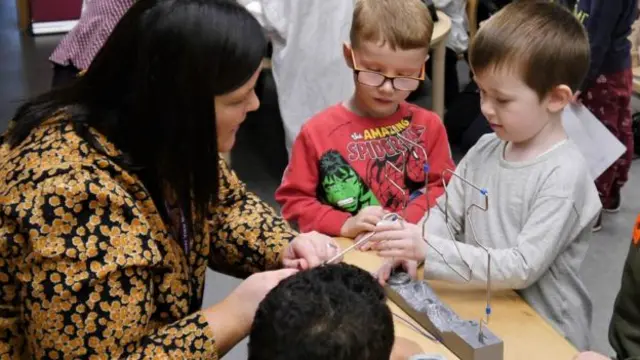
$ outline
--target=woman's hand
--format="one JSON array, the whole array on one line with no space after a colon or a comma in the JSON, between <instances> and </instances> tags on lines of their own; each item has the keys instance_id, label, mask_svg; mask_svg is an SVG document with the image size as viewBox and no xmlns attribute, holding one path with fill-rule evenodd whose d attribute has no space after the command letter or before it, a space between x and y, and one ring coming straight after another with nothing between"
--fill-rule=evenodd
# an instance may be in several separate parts
<instances>
[{"instance_id":1,"label":"woman's hand","mask_svg":"<svg viewBox=\"0 0 640 360\"><path fill-rule=\"evenodd\" d=\"M378 270L375 275L381 285L384 286L391 275L392 272L396 269L401 268L410 275L413 279L417 278L418 261L413 260L401 259L392 259L386 261Z\"/></svg>"},{"instance_id":2,"label":"woman's hand","mask_svg":"<svg viewBox=\"0 0 640 360\"><path fill-rule=\"evenodd\" d=\"M340 248L333 238L316 232L311 232L298 235L285 249L282 260L283 267L304 270L315 267L338 254L340 250Z\"/></svg>"},{"instance_id":3,"label":"woman's hand","mask_svg":"<svg viewBox=\"0 0 640 360\"><path fill-rule=\"evenodd\" d=\"M369 206L360 210L358 214L348 219L343 225L340 232L341 236L353 239L360 234L364 232L371 232L387 213L381 206Z\"/></svg>"},{"instance_id":4,"label":"woman's hand","mask_svg":"<svg viewBox=\"0 0 640 360\"><path fill-rule=\"evenodd\" d=\"M390 224L379 225L374 229L375 233L370 240L371 244L371 249L377 251L379 256L387 258L396 258L410 260L423 261L426 255L427 245L425 241L422 237L422 228L420 226L402 221Z\"/></svg>"},{"instance_id":5,"label":"woman's hand","mask_svg":"<svg viewBox=\"0 0 640 360\"><path fill-rule=\"evenodd\" d=\"M297 269L281 269L283 270L270 271L253 274L246 279L226 298L221 302L209 308L202 311L215 336L216 343L221 357L223 355L241 340L248 335L256 311L260 303L271 289L278 285L280 281L296 273Z\"/></svg>"}]
</instances>

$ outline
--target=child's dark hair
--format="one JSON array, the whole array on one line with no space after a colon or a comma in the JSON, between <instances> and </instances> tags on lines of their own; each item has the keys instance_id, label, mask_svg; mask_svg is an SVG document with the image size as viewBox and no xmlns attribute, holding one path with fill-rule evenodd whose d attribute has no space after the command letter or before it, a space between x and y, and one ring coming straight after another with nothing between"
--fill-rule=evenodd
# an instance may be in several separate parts
<instances>
[{"instance_id":1,"label":"child's dark hair","mask_svg":"<svg viewBox=\"0 0 640 360\"><path fill-rule=\"evenodd\" d=\"M389 360L394 340L394 332L392 314L386 303L384 291L371 274L354 266L345 264L323 266L301 272L283 281L267 295L260 305L255 317L249 340L249 360L327 360Z\"/></svg>"},{"instance_id":2,"label":"child's dark hair","mask_svg":"<svg viewBox=\"0 0 640 360\"><path fill-rule=\"evenodd\" d=\"M590 48L586 31L572 13L560 5L551 3L547 0L519 0L506 6L483 25L474 38L470 47L469 55L471 68L475 74L505 69L519 73L524 82L543 99L555 86L566 85L574 91L579 89L589 69L590 59Z\"/></svg>"}]
</instances>

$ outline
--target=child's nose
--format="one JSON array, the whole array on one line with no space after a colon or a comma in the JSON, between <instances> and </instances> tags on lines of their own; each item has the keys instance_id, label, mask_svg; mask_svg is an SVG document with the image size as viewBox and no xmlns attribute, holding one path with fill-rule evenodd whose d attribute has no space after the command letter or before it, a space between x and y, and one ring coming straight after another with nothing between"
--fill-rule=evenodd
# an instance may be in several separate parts
<instances>
[{"instance_id":1,"label":"child's nose","mask_svg":"<svg viewBox=\"0 0 640 360\"><path fill-rule=\"evenodd\" d=\"M393 86L392 81L391 79L386 79L384 83L379 88L382 93L386 95L390 95L393 94L394 90Z\"/></svg>"},{"instance_id":2,"label":"child's nose","mask_svg":"<svg viewBox=\"0 0 640 360\"><path fill-rule=\"evenodd\" d=\"M481 98L481 111L488 119L496 115L493 107L490 103L491 102L484 100L486 99Z\"/></svg>"}]
</instances>

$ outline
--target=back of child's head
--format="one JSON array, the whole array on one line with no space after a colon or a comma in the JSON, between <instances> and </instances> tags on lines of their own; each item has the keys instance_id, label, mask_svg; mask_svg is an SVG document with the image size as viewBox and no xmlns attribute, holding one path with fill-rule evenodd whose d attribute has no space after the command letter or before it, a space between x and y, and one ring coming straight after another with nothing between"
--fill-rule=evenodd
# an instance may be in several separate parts
<instances>
[{"instance_id":1,"label":"back of child's head","mask_svg":"<svg viewBox=\"0 0 640 360\"><path fill-rule=\"evenodd\" d=\"M520 0L509 4L491 18L480 28L472 42L469 53L470 66L476 75L487 71L515 71L527 85L537 93L541 100L552 90L559 85L567 85L573 92L579 89L589 69L590 55L589 41L585 30L572 13L560 5L551 3L547 0Z\"/></svg>"},{"instance_id":2,"label":"back of child's head","mask_svg":"<svg viewBox=\"0 0 640 360\"><path fill-rule=\"evenodd\" d=\"M386 304L384 291L371 274L354 266L345 264L323 266L301 272L284 280L270 292L261 303L256 313L249 339L249 360L319 360L323 359L340 360L389 360L394 340L394 334L392 314Z\"/></svg>"},{"instance_id":3,"label":"back of child's head","mask_svg":"<svg viewBox=\"0 0 640 360\"><path fill-rule=\"evenodd\" d=\"M421 0L355 0L350 39L352 47L356 50L361 43L367 41L389 46L393 50L408 50L424 48L428 50L433 30L433 22L426 6Z\"/></svg>"}]
</instances>

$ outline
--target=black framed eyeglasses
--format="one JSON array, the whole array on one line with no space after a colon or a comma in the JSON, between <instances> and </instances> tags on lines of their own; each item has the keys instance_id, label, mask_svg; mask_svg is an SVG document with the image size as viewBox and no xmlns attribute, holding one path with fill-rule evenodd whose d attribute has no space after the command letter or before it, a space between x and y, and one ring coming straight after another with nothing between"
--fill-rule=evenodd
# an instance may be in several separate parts
<instances>
[{"instance_id":1,"label":"black framed eyeglasses","mask_svg":"<svg viewBox=\"0 0 640 360\"><path fill-rule=\"evenodd\" d=\"M421 68L420 74L418 77L404 76L390 76L377 72L367 70L359 69L356 62L355 57L352 50L351 54L353 63L353 70L357 81L364 85L374 87L381 87L387 80L390 81L395 90L404 91L413 91L417 89L421 81L425 80L425 65L423 64Z\"/></svg>"}]
</instances>

